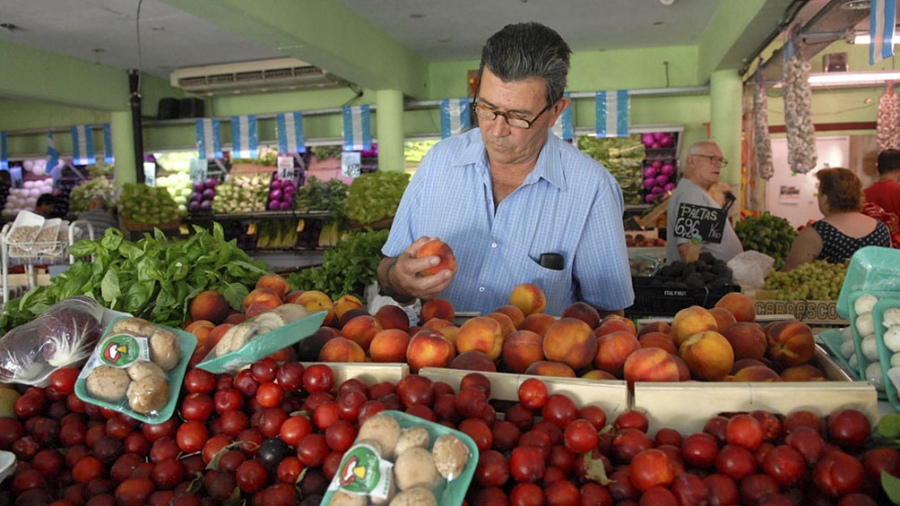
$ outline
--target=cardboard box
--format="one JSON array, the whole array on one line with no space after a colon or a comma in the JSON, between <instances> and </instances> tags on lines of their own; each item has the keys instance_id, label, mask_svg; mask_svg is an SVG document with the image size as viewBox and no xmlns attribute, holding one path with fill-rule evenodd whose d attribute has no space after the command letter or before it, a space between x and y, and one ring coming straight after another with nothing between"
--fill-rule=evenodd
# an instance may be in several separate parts
<instances>
[{"instance_id":1,"label":"cardboard box","mask_svg":"<svg viewBox=\"0 0 900 506\"><path fill-rule=\"evenodd\" d=\"M546 385L550 394L561 393L571 398L577 406L594 405L600 406L611 420L629 407L627 386L624 381L581 379L583 378L565 378L525 375L521 374L481 372L491 381L491 398L506 401L518 401L518 387L528 378L535 377L543 381ZM473 371L428 367L420 369L419 374L435 381L442 381L448 383L457 391L462 377Z\"/></svg>"},{"instance_id":2,"label":"cardboard box","mask_svg":"<svg viewBox=\"0 0 900 506\"><path fill-rule=\"evenodd\" d=\"M650 421L650 434L663 427L674 428L684 435L701 431L706 422L712 417L722 413L747 412L758 409L766 410L785 415L798 410L809 410L823 417L841 408L855 408L866 414L873 423L878 419L877 392L871 384L861 381L849 381L848 377L823 349L817 346L815 362L831 380L823 382L748 382L742 383L720 382L638 383L634 384L633 407L646 413Z\"/></svg>"},{"instance_id":3,"label":"cardboard box","mask_svg":"<svg viewBox=\"0 0 900 506\"><path fill-rule=\"evenodd\" d=\"M811 325L849 325L849 321L840 317L837 312L837 301L794 300L790 301L776 300L759 300L755 301L757 315L785 314L791 315L798 320Z\"/></svg>"},{"instance_id":4,"label":"cardboard box","mask_svg":"<svg viewBox=\"0 0 900 506\"><path fill-rule=\"evenodd\" d=\"M340 385L345 381L351 379L357 379L370 386L377 383L388 381L395 384L409 374L409 368L407 364L403 363L383 363L379 364L371 363L330 363L323 363L329 366L333 370L335 377L335 385ZM301 362L306 367L321 362Z\"/></svg>"}]
</instances>

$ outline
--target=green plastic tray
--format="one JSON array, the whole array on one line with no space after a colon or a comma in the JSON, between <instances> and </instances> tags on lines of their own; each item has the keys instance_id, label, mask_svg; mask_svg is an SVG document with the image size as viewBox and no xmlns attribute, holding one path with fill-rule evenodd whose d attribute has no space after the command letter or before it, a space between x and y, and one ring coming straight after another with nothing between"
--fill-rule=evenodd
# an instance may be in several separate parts
<instances>
[{"instance_id":1,"label":"green plastic tray","mask_svg":"<svg viewBox=\"0 0 900 506\"><path fill-rule=\"evenodd\" d=\"M858 249L851 258L844 281L838 298L836 310L839 316L848 320L850 312L850 296L853 292L864 291L870 292L877 291L900 291L900 249L870 246Z\"/></svg>"},{"instance_id":2,"label":"green plastic tray","mask_svg":"<svg viewBox=\"0 0 900 506\"><path fill-rule=\"evenodd\" d=\"M875 323L876 341L878 346L879 358L882 368L886 397L895 410L900 411L900 401L897 390L892 380L889 376L888 372L891 368L891 358L893 353L886 346L884 342L884 335L887 330L883 323L883 314L887 309L900 307L900 299L885 299L879 301L875 306L873 310L873 315Z\"/></svg>"},{"instance_id":3,"label":"green plastic tray","mask_svg":"<svg viewBox=\"0 0 900 506\"><path fill-rule=\"evenodd\" d=\"M400 411L389 410L382 412L390 415L397 420L401 428L420 426L425 428L431 437L432 442L441 435L452 434L459 438L468 448L469 455L461 475L456 479L449 481L441 479L434 491L438 506L459 506L464 503L465 496L474 474L479 458L479 451L472 438L462 432ZM324 496L321 504L329 505L339 478L337 474L332 480L328 490ZM341 462L340 470L346 463Z\"/></svg>"},{"instance_id":4,"label":"green plastic tray","mask_svg":"<svg viewBox=\"0 0 900 506\"><path fill-rule=\"evenodd\" d=\"M843 338L839 329L827 329L818 334L818 339L823 345L832 357L836 360L843 371L845 372L855 381L859 381L859 371L851 367L847 360L841 353L841 347L843 342Z\"/></svg>"},{"instance_id":5,"label":"green plastic tray","mask_svg":"<svg viewBox=\"0 0 900 506\"><path fill-rule=\"evenodd\" d=\"M84 402L107 408L127 415L133 418L146 423L157 424L165 422L171 417L175 410L181 387L186 370L197 344L197 337L183 330L161 325L156 325L160 328L167 329L176 333L179 342L180 352L179 360L175 367L166 373L169 385L169 398L167 403L154 417L135 412L129 406L127 401L121 401L117 403L112 403L93 398L87 392L85 382L87 377L83 369L75 383L75 395ZM113 323L124 316L111 321L97 345L102 343L112 328Z\"/></svg>"},{"instance_id":6,"label":"green plastic tray","mask_svg":"<svg viewBox=\"0 0 900 506\"><path fill-rule=\"evenodd\" d=\"M321 326L327 312L319 311L306 317L261 335L250 341L240 349L215 358L207 358L198 364L197 367L216 374L224 372L234 372L260 359L298 342L316 332Z\"/></svg>"}]
</instances>

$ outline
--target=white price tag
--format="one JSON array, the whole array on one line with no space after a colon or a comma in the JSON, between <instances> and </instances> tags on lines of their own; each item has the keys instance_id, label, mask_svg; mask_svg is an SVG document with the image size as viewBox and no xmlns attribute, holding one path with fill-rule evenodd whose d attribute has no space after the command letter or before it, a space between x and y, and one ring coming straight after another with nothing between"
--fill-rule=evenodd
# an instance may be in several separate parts
<instances>
[{"instance_id":1,"label":"white price tag","mask_svg":"<svg viewBox=\"0 0 900 506\"><path fill-rule=\"evenodd\" d=\"M156 183L156 164L152 162L145 162L143 165L144 170L144 174L145 184L148 186L154 187Z\"/></svg>"},{"instance_id":2,"label":"white price tag","mask_svg":"<svg viewBox=\"0 0 900 506\"><path fill-rule=\"evenodd\" d=\"M344 177L356 178L360 176L361 162L361 152L342 152L342 170L341 172Z\"/></svg>"},{"instance_id":3,"label":"white price tag","mask_svg":"<svg viewBox=\"0 0 900 506\"><path fill-rule=\"evenodd\" d=\"M292 156L277 156L277 169L278 179L283 180L288 180L293 181L296 185L297 172L294 166L294 160Z\"/></svg>"},{"instance_id":4,"label":"white price tag","mask_svg":"<svg viewBox=\"0 0 900 506\"><path fill-rule=\"evenodd\" d=\"M190 162L189 177L191 181L203 181L207 179L207 175L208 163L206 159L193 158Z\"/></svg>"}]
</instances>

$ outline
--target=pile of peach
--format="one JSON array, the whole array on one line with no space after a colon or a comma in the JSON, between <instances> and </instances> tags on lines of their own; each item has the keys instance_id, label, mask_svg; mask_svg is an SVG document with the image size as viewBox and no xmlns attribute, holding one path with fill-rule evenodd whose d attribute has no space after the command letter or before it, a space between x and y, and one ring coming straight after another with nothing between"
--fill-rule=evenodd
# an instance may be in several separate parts
<instances>
[{"instance_id":1,"label":"pile of peach","mask_svg":"<svg viewBox=\"0 0 900 506\"><path fill-rule=\"evenodd\" d=\"M406 362L414 372L424 367L446 367L476 371L525 373L537 375L639 381L731 380L736 381L799 381L824 379L824 374L811 364L815 347L812 333L805 323L793 321L774 322L764 327L756 322L753 300L740 293L728 294L712 310L694 306L680 311L671 323L655 322L638 329L630 319L613 315L602 318L590 305L579 302L568 307L559 318L543 312L546 304L539 286L524 284L513 289L507 304L486 315L469 318L459 325L455 324L453 307L446 299L433 299L422 305L420 325L410 328L406 314L399 307L385 306L373 315L344 313L345 324L339 328L319 329L324 335L319 361L341 361Z\"/></svg>"},{"instance_id":2,"label":"pile of peach","mask_svg":"<svg viewBox=\"0 0 900 506\"><path fill-rule=\"evenodd\" d=\"M191 321L184 328L198 336L200 344L195 355L203 357L230 326L284 304L297 303L311 310L328 312L321 328L296 348L283 350L286 356L327 362L376 362L407 363L414 372L424 367L447 367L465 370L636 381L783 381L823 380L825 375L811 364L816 346L808 325L795 321L776 322L763 326L756 322L754 301L741 293L729 293L711 309L694 306L678 311L671 323L652 322L639 329L630 319L613 315L602 317L593 307L580 301L571 305L558 318L545 312L546 298L538 285L524 283L511 290L508 303L487 314L456 323L453 305L440 297L423 303L418 324L412 327L405 309L390 304L369 315L357 297L347 294L334 301L321 291L292 291L282 276L267 273L243 301L243 312L232 311L220 293L203 292L190 302Z\"/></svg>"}]
</instances>

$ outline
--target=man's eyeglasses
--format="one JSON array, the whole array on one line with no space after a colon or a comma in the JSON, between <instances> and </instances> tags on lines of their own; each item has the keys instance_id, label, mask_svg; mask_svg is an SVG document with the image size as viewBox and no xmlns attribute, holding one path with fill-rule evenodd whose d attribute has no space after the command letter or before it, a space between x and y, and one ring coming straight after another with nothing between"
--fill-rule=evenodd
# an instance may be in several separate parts
<instances>
[{"instance_id":1,"label":"man's eyeglasses","mask_svg":"<svg viewBox=\"0 0 900 506\"><path fill-rule=\"evenodd\" d=\"M712 163L720 165L721 167L725 167L728 165L728 161L724 158L712 155L699 154L695 154L691 156L703 157L709 159Z\"/></svg>"},{"instance_id":2,"label":"man's eyeglasses","mask_svg":"<svg viewBox=\"0 0 900 506\"><path fill-rule=\"evenodd\" d=\"M533 119L529 120L521 117L513 116L508 112L504 112L493 109L477 101L472 103L471 110L481 119L491 121L495 120L498 116L502 116L506 121L509 126L522 129L529 129L537 120L540 116L551 108L553 104L549 104L534 117Z\"/></svg>"}]
</instances>

